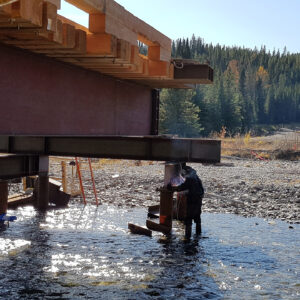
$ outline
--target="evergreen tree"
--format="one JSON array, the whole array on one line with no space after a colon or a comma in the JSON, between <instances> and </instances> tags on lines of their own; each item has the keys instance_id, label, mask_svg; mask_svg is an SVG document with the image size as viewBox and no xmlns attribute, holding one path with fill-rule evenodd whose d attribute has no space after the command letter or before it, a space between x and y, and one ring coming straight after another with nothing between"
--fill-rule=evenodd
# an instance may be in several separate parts
<instances>
[{"instance_id":1,"label":"evergreen tree","mask_svg":"<svg viewBox=\"0 0 300 300\"><path fill-rule=\"evenodd\" d=\"M198 137L202 129L200 124L199 115L200 109L192 101L194 90L178 90L166 89L161 92L160 113L160 132L165 134L169 134L178 135L182 137Z\"/></svg>"},{"instance_id":2,"label":"evergreen tree","mask_svg":"<svg viewBox=\"0 0 300 300\"><path fill-rule=\"evenodd\" d=\"M182 135L187 135L181 128L186 128L181 123L175 131L173 130L175 121L169 122L173 117L166 116L169 110L164 110L164 105L170 101L164 99L173 98L178 99L171 105L181 112L188 111L194 116L191 128L197 128L196 133L200 132L199 128L203 125L202 135L208 135L214 131L220 131L222 126L226 126L228 131L233 133L238 131L247 132L256 124L274 124L300 122L300 54L290 54L286 49L281 53L275 50L271 53L266 51L266 47L262 46L260 50L254 48L253 50L239 47L226 47L218 44L214 45L205 43L203 39L193 35L191 39L179 39L172 44L172 55L177 58L191 58L205 64L209 61L214 70L214 84L197 87L195 93L187 97L188 93L177 90L172 92L163 92L163 98L166 103L162 104L163 116L162 128L165 132L178 132ZM189 124L185 120L183 124ZM197 121L199 126L196 126Z\"/></svg>"}]
</instances>

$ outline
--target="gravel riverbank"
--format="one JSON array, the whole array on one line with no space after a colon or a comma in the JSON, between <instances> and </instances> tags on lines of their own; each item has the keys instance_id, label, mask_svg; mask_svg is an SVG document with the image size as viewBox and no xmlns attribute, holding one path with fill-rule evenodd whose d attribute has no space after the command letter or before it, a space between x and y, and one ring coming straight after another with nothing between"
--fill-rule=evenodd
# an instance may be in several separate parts
<instances>
[{"instance_id":1,"label":"gravel riverbank","mask_svg":"<svg viewBox=\"0 0 300 300\"><path fill-rule=\"evenodd\" d=\"M254 216L271 219L279 219L291 223L300 223L300 162L282 161L260 161L243 159L225 158L220 165L213 165L191 164L197 171L203 182L206 192L203 202L203 211L217 213L233 213L247 217ZM124 161L94 168L94 173L99 197L102 202L125 207L145 206L145 207L159 203L159 193L154 190L163 184L164 163L156 163L151 164L143 162L140 166L131 161ZM91 182L85 182L88 201L93 201L94 197ZM88 173L82 177L90 178Z\"/></svg>"}]
</instances>

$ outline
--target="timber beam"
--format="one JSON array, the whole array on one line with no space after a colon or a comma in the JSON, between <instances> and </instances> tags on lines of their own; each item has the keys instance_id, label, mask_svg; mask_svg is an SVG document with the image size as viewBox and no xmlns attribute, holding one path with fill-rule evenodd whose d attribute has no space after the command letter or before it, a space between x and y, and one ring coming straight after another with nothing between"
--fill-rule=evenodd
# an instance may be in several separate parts
<instances>
[{"instance_id":1,"label":"timber beam","mask_svg":"<svg viewBox=\"0 0 300 300\"><path fill-rule=\"evenodd\" d=\"M99 158L125 159L163 161L177 161L194 162L213 163L220 162L221 144L219 140L180 138L172 138L161 136L147 136L143 137L123 136L94 136L90 137L76 136L32 136L0 136L0 153L24 154L54 156L92 157Z\"/></svg>"},{"instance_id":2,"label":"timber beam","mask_svg":"<svg viewBox=\"0 0 300 300\"><path fill-rule=\"evenodd\" d=\"M123 7L114 1L110 0L65 0L69 3L88 13L90 17L89 22L89 30L94 33L104 33L111 34L119 38L127 41L134 45L136 44L138 39L148 46L156 46L160 48L159 59L169 61L171 57L171 39L170 39L152 27L129 12Z\"/></svg>"}]
</instances>

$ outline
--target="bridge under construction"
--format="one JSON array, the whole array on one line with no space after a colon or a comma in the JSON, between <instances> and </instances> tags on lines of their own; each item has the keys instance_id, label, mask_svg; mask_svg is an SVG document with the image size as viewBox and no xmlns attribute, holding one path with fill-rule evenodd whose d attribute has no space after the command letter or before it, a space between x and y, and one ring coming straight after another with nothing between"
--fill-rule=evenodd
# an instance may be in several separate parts
<instances>
[{"instance_id":1,"label":"bridge under construction","mask_svg":"<svg viewBox=\"0 0 300 300\"><path fill-rule=\"evenodd\" d=\"M46 209L49 201L49 156L61 156L127 159L140 160L199 162L212 163L220 161L220 142L216 140L200 139L185 139L158 135L159 111L159 88L193 88L198 84L211 84L213 80L213 70L208 64L200 64L195 61L171 58L171 40L112 0L66 0L70 3L89 14L89 26L85 27L57 14L60 7L60 0L1 0L0 5L0 103L1 107L0 130L0 177L0 214L7 212L7 179L39 175L37 209ZM147 50L146 55L139 52L139 43L143 44Z\"/></svg>"}]
</instances>

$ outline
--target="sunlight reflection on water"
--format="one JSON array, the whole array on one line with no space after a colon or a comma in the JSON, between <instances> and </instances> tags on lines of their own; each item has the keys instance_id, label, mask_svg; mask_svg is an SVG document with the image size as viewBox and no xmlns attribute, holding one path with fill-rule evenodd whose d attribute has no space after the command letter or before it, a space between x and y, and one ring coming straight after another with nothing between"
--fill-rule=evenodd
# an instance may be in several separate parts
<instances>
[{"instance_id":1,"label":"sunlight reflection on water","mask_svg":"<svg viewBox=\"0 0 300 300\"><path fill-rule=\"evenodd\" d=\"M159 233L154 233L152 238L129 234L126 223L131 222L141 225L145 224L146 210L141 208L123 209L104 205L97 208L91 205L85 206L72 201L69 208L49 211L44 215L28 207L9 212L19 217L17 221L0 234L0 257L2 265L0 272L0 285L10 287L0 291L0 298L17 299L21 296L42 298L54 295L70 299L88 297L97 299L100 292L103 298L123 299L166 298L170 299L185 298L241 299L267 297L267 299L296 299L300 294L300 283L299 279L300 269L300 225L295 225L293 230L288 229L288 224L279 221L274 225L270 226L267 221L257 218L244 218L233 215L203 214L203 235L209 238L199 239L194 236L190 243L183 243L183 228L182 223L174 222L173 237L165 237ZM8 249L17 250L12 257Z\"/></svg>"}]
</instances>

